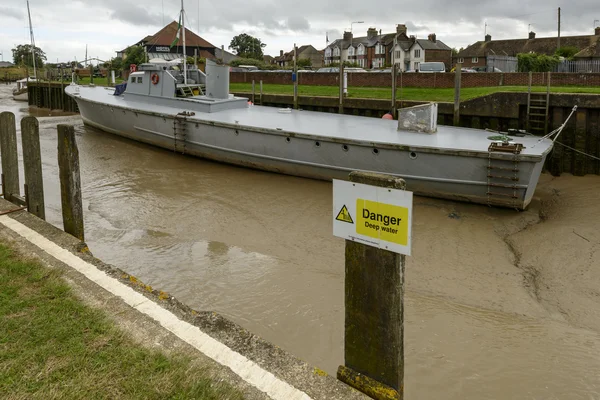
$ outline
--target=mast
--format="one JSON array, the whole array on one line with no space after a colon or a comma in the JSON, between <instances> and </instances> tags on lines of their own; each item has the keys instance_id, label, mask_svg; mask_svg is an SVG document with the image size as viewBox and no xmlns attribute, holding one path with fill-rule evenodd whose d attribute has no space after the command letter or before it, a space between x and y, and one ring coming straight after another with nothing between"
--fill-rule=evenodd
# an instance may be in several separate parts
<instances>
[{"instance_id":1,"label":"mast","mask_svg":"<svg viewBox=\"0 0 600 400\"><path fill-rule=\"evenodd\" d=\"M183 43L183 62L184 80L184 84L187 85L187 66L186 57L187 59L186 53L185 32L185 24L184 20L185 16L184 9L184 4L183 0L181 0L181 14L182 26L181 24Z\"/></svg>"},{"instance_id":2,"label":"mast","mask_svg":"<svg viewBox=\"0 0 600 400\"><path fill-rule=\"evenodd\" d=\"M31 47L32 45L31 51L33 60L34 78L38 79L37 78L36 62L35 51L35 47L34 34L33 34L31 18L30 12L29 1L27 0L27 6L29 25L30 35Z\"/></svg>"}]
</instances>

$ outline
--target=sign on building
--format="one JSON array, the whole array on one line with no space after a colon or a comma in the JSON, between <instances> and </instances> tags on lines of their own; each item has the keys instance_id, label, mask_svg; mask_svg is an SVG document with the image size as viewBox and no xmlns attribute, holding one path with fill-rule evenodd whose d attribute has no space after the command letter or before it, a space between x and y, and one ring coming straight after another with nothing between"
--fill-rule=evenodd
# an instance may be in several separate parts
<instances>
[{"instance_id":1,"label":"sign on building","mask_svg":"<svg viewBox=\"0 0 600 400\"><path fill-rule=\"evenodd\" d=\"M412 214L413 194L408 191L373 186L339 180L333 180L333 232L335 236L398 253L407 255L411 255Z\"/></svg>"}]
</instances>

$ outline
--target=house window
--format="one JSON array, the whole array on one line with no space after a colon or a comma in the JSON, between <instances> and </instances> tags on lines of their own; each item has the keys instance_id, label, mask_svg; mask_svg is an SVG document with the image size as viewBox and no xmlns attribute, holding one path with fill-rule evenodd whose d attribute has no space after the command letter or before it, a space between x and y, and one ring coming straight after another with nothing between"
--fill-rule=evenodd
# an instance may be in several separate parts
<instances>
[{"instance_id":1,"label":"house window","mask_svg":"<svg viewBox=\"0 0 600 400\"><path fill-rule=\"evenodd\" d=\"M340 55L340 51L339 48L335 47L333 52L334 56L338 56Z\"/></svg>"},{"instance_id":2,"label":"house window","mask_svg":"<svg viewBox=\"0 0 600 400\"><path fill-rule=\"evenodd\" d=\"M414 69L416 72L419 68L419 62L414 62Z\"/></svg>"},{"instance_id":3,"label":"house window","mask_svg":"<svg viewBox=\"0 0 600 400\"><path fill-rule=\"evenodd\" d=\"M416 58L420 58L420 53L421 53L420 49L415 49L414 52L414 57Z\"/></svg>"},{"instance_id":4,"label":"house window","mask_svg":"<svg viewBox=\"0 0 600 400\"><path fill-rule=\"evenodd\" d=\"M348 50L348 54L351 56L355 55L354 54L354 49L351 45Z\"/></svg>"},{"instance_id":5,"label":"house window","mask_svg":"<svg viewBox=\"0 0 600 400\"><path fill-rule=\"evenodd\" d=\"M463 62L464 64L464 58L458 58L458 61L457 62L462 64Z\"/></svg>"},{"instance_id":6,"label":"house window","mask_svg":"<svg viewBox=\"0 0 600 400\"><path fill-rule=\"evenodd\" d=\"M327 48L325 52L325 56L327 57L331 57L331 48Z\"/></svg>"},{"instance_id":7,"label":"house window","mask_svg":"<svg viewBox=\"0 0 600 400\"><path fill-rule=\"evenodd\" d=\"M475 64L479 63L478 62L478 58L477 57L473 57L472 59L472 63Z\"/></svg>"}]
</instances>

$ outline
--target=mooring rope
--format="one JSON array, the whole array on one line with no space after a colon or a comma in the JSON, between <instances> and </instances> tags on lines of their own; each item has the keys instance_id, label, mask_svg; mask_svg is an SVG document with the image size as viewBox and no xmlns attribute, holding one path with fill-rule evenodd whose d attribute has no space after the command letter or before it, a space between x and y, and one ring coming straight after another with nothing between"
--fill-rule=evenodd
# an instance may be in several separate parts
<instances>
[{"instance_id":1,"label":"mooring rope","mask_svg":"<svg viewBox=\"0 0 600 400\"><path fill-rule=\"evenodd\" d=\"M560 144L560 145L569 149L576 152L591 158L596 160L600 161L600 157L597 157L593 155L589 154L573 148L560 142L555 141L555 143Z\"/></svg>"}]
</instances>

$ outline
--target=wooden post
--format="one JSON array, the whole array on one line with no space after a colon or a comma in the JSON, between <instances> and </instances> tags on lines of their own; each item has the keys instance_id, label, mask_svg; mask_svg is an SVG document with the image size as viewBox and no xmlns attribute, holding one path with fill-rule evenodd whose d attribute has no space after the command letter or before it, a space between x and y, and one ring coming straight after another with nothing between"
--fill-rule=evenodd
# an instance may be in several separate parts
<instances>
[{"instance_id":1,"label":"wooden post","mask_svg":"<svg viewBox=\"0 0 600 400\"><path fill-rule=\"evenodd\" d=\"M461 79L461 75L462 63L457 63L455 71L455 82L454 105L454 118L453 122L454 126L459 126L460 122L460 97Z\"/></svg>"},{"instance_id":2,"label":"wooden post","mask_svg":"<svg viewBox=\"0 0 600 400\"><path fill-rule=\"evenodd\" d=\"M393 118L396 118L397 114L397 110L396 89L396 85L397 69L397 65L395 62L392 66L392 105L392 114Z\"/></svg>"},{"instance_id":3,"label":"wooden post","mask_svg":"<svg viewBox=\"0 0 600 400\"><path fill-rule=\"evenodd\" d=\"M344 104L343 106L344 100L343 86L344 69L343 62L340 56L339 73L339 108L338 110L339 114L343 114L344 110Z\"/></svg>"},{"instance_id":4,"label":"wooden post","mask_svg":"<svg viewBox=\"0 0 600 400\"><path fill-rule=\"evenodd\" d=\"M80 176L78 148L76 143L75 136L74 127L70 125L58 124L58 159L63 221L65 232L69 233L84 242L84 231Z\"/></svg>"},{"instance_id":5,"label":"wooden post","mask_svg":"<svg viewBox=\"0 0 600 400\"><path fill-rule=\"evenodd\" d=\"M51 112L52 108L52 101L51 90L52 92L51 86L51 82L49 79L48 84L48 107Z\"/></svg>"},{"instance_id":6,"label":"wooden post","mask_svg":"<svg viewBox=\"0 0 600 400\"><path fill-rule=\"evenodd\" d=\"M41 157L38 120L34 117L29 116L21 119L21 129L23 154L25 189L25 198L28 211L41 219L45 219L45 212Z\"/></svg>"},{"instance_id":7,"label":"wooden post","mask_svg":"<svg viewBox=\"0 0 600 400\"><path fill-rule=\"evenodd\" d=\"M90 62L90 68L89 66L90 74L90 84L93 84L94 83L93 74L93 66Z\"/></svg>"},{"instance_id":8,"label":"wooden post","mask_svg":"<svg viewBox=\"0 0 600 400\"><path fill-rule=\"evenodd\" d=\"M526 126L526 131L529 132L530 128L530 115L531 99L532 79L532 73L530 70L528 77L528 84L527 105Z\"/></svg>"},{"instance_id":9,"label":"wooden post","mask_svg":"<svg viewBox=\"0 0 600 400\"><path fill-rule=\"evenodd\" d=\"M297 69L297 47L295 43L294 44L294 61L293 70L294 76L295 78L293 83L294 85L293 89L293 93L294 109L298 109L298 78L299 80Z\"/></svg>"},{"instance_id":10,"label":"wooden post","mask_svg":"<svg viewBox=\"0 0 600 400\"><path fill-rule=\"evenodd\" d=\"M21 204L16 202L15 195L20 195L20 191L18 165L18 160L15 115L10 112L2 112L0 115L0 148L2 171L2 190L5 199L16 204Z\"/></svg>"},{"instance_id":11,"label":"wooden post","mask_svg":"<svg viewBox=\"0 0 600 400\"><path fill-rule=\"evenodd\" d=\"M253 105L255 102L255 80L252 80L252 94L251 99Z\"/></svg>"},{"instance_id":12,"label":"wooden post","mask_svg":"<svg viewBox=\"0 0 600 400\"><path fill-rule=\"evenodd\" d=\"M551 77L551 72L548 72L547 85L546 101L545 120L544 134L547 134L548 132L549 110L550 106L550 97Z\"/></svg>"},{"instance_id":13,"label":"wooden post","mask_svg":"<svg viewBox=\"0 0 600 400\"><path fill-rule=\"evenodd\" d=\"M260 93L259 97L260 101L260 105L263 105L263 82L261 79L259 82Z\"/></svg>"},{"instance_id":14,"label":"wooden post","mask_svg":"<svg viewBox=\"0 0 600 400\"><path fill-rule=\"evenodd\" d=\"M337 378L377 400L403 400L404 358L403 335L404 285L405 256L370 246L346 239L345 247L345 365L338 367ZM393 176L358 172L351 172L349 181L363 184L403 190L406 186L404 180Z\"/></svg>"}]
</instances>

